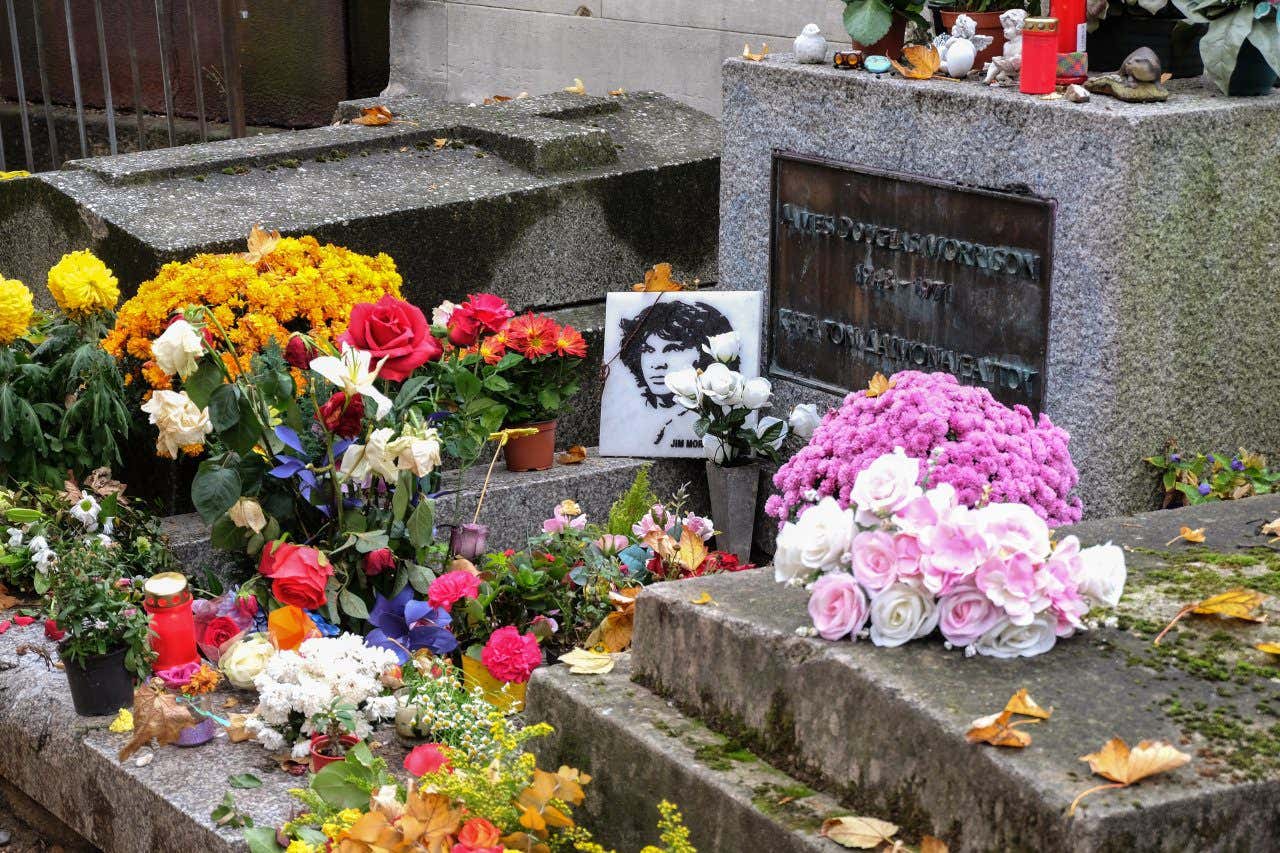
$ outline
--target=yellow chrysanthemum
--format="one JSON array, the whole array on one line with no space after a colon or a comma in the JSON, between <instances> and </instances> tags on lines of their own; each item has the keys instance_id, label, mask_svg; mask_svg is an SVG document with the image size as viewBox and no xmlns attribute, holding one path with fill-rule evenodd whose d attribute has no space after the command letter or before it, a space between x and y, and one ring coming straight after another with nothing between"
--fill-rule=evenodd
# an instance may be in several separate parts
<instances>
[{"instance_id":1,"label":"yellow chrysanthemum","mask_svg":"<svg viewBox=\"0 0 1280 853\"><path fill-rule=\"evenodd\" d=\"M0 276L0 344L9 344L18 338L26 334L29 329L33 313L33 297L27 287L17 280L7 280Z\"/></svg>"},{"instance_id":2,"label":"yellow chrysanthemum","mask_svg":"<svg viewBox=\"0 0 1280 853\"><path fill-rule=\"evenodd\" d=\"M13 179L30 177L30 172L23 170L14 170L12 171L0 171L0 181Z\"/></svg>"},{"instance_id":3,"label":"yellow chrysanthemum","mask_svg":"<svg viewBox=\"0 0 1280 853\"><path fill-rule=\"evenodd\" d=\"M62 310L70 316L83 316L114 308L119 298L118 281L109 268L89 250L81 250L67 254L49 271L48 288Z\"/></svg>"}]
</instances>

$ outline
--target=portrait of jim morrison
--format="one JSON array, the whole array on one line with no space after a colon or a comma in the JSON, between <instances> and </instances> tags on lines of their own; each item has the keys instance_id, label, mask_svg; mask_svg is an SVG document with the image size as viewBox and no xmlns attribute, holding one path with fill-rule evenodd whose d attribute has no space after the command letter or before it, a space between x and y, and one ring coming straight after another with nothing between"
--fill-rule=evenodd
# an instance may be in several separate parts
<instances>
[{"instance_id":1,"label":"portrait of jim morrison","mask_svg":"<svg viewBox=\"0 0 1280 853\"><path fill-rule=\"evenodd\" d=\"M705 370L715 360L705 348L709 337L737 330L743 337L744 366L737 358L729 367L752 374L758 369L759 303L758 293L713 293L665 294L655 301L656 294L611 294L610 308L616 295L627 299L627 308L606 319L609 333L605 354L616 354L610 367L602 410L601 453L615 447L618 454L697 456L703 454L701 441L692 430L698 414L678 405L665 383L666 374L692 367Z\"/></svg>"}]
</instances>

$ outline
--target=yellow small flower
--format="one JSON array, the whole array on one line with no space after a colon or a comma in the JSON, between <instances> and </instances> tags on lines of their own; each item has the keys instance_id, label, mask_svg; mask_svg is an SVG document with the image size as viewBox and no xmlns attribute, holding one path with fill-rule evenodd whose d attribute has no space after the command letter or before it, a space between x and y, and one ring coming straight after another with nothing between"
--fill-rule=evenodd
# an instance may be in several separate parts
<instances>
[{"instance_id":1,"label":"yellow small flower","mask_svg":"<svg viewBox=\"0 0 1280 853\"><path fill-rule=\"evenodd\" d=\"M88 250L81 250L67 254L49 271L48 287L61 309L70 316L83 316L114 308L119 298L118 281L109 268Z\"/></svg>"},{"instance_id":2,"label":"yellow small flower","mask_svg":"<svg viewBox=\"0 0 1280 853\"><path fill-rule=\"evenodd\" d=\"M109 726L109 731L113 733L124 733L133 731L134 727L134 719L131 711L126 708L122 708Z\"/></svg>"},{"instance_id":3,"label":"yellow small flower","mask_svg":"<svg viewBox=\"0 0 1280 853\"><path fill-rule=\"evenodd\" d=\"M292 840L285 849L285 853L312 853L318 848L301 840Z\"/></svg>"},{"instance_id":4,"label":"yellow small flower","mask_svg":"<svg viewBox=\"0 0 1280 853\"><path fill-rule=\"evenodd\" d=\"M33 301L31 292L19 280L7 280L0 276L0 344L10 344L15 340L28 332L33 313Z\"/></svg>"},{"instance_id":5,"label":"yellow small flower","mask_svg":"<svg viewBox=\"0 0 1280 853\"><path fill-rule=\"evenodd\" d=\"M31 173L25 170L14 170L12 171L0 171L0 181L29 177Z\"/></svg>"}]
</instances>

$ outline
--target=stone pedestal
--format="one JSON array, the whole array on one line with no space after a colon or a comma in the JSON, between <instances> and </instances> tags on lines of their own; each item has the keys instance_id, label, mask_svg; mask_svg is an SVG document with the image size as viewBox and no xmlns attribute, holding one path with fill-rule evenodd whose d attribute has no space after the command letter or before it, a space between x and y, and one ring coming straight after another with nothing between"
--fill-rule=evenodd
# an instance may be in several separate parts
<instances>
[{"instance_id":1,"label":"stone pedestal","mask_svg":"<svg viewBox=\"0 0 1280 853\"><path fill-rule=\"evenodd\" d=\"M1125 104L1099 95L1086 105L1028 97L1009 89L942 80L912 81L796 64L790 56L770 56L761 64L730 59L724 69L720 276L725 288L770 291L771 175L775 150L842 161L858 167L1040 197L1056 203L1042 410L1071 433L1071 453L1082 474L1079 490L1089 517L1153 508L1157 478L1142 461L1174 436L1187 448L1280 452L1280 334L1280 249L1268 211L1280 207L1280 95L1229 100L1196 81L1171 81L1172 98L1164 104ZM836 404L841 396L780 380L779 402L814 400Z\"/></svg>"}]
</instances>

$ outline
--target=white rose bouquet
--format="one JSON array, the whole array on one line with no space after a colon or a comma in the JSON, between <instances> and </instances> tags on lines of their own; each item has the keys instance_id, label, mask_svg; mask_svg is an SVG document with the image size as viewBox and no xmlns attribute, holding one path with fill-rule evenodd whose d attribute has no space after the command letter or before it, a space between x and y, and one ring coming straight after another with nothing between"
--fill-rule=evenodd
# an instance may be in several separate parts
<instances>
[{"instance_id":1,"label":"white rose bouquet","mask_svg":"<svg viewBox=\"0 0 1280 853\"><path fill-rule=\"evenodd\" d=\"M798 406L788 423L776 417L762 416L770 407L772 384L763 377L747 378L728 366L738 360L741 350L741 338L735 331L710 337L703 350L716 360L704 369L690 368L666 374L665 383L678 404L699 414L694 430L702 440L708 459L720 466L746 464L756 458L777 459L784 444L794 427L802 436L818 418L812 405Z\"/></svg>"}]
</instances>

